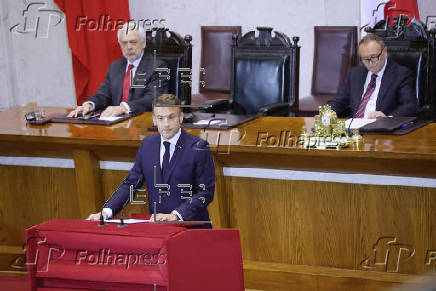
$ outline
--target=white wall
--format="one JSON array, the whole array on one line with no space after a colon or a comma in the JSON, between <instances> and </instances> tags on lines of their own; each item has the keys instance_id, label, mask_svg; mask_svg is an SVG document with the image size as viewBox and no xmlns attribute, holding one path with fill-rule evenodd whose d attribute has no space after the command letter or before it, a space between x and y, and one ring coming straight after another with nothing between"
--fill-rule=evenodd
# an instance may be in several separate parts
<instances>
[{"instance_id":1,"label":"white wall","mask_svg":"<svg viewBox=\"0 0 436 291\"><path fill-rule=\"evenodd\" d=\"M244 34L258 26L269 26L288 35L300 37L301 55L300 95L310 94L313 51L313 25L360 25L360 2L365 0L223 0L129 0L132 19L149 19L162 18L166 19L166 26L182 35L191 34L193 38L193 81L193 92L198 92L198 71L200 64L200 25L241 25ZM25 0L1 0L0 5L0 110L15 105L22 105L32 101L44 106L72 107L76 104L70 52L66 32L65 21L54 27L50 27L48 38L36 38L31 34L14 34L9 31L10 27L22 21L22 11L27 5ZM418 0L421 19L425 20L426 15L436 15L436 0ZM53 0L42 0L36 2L47 2L49 7L53 7Z\"/></svg>"},{"instance_id":2,"label":"white wall","mask_svg":"<svg viewBox=\"0 0 436 291\"><path fill-rule=\"evenodd\" d=\"M145 6L143 0L130 0L131 17L136 19L145 18L166 18L166 26L182 35L191 34L193 38L193 82L193 92L198 92L198 87L201 46L201 25L241 25L243 34L260 26L269 26L290 36L300 36L301 56L300 95L310 93L312 70L313 48L313 25L360 25L359 0L307 0L303 1L289 0L238 0L213 0L205 1L199 0L183 1L161 0L149 0Z\"/></svg>"},{"instance_id":3,"label":"white wall","mask_svg":"<svg viewBox=\"0 0 436 291\"><path fill-rule=\"evenodd\" d=\"M56 26L50 27L47 37L43 36L36 38L34 33L23 34L13 33L9 30L13 25L23 22L22 12L28 6L24 0L2 0L0 4L0 101L0 109L16 105L23 105L29 102L36 102L41 106L70 107L75 106L76 102L71 61L71 56L67 38L65 21ZM53 8L53 0L47 0L47 8ZM41 25L48 25L42 21L47 19L41 19Z\"/></svg>"}]
</instances>

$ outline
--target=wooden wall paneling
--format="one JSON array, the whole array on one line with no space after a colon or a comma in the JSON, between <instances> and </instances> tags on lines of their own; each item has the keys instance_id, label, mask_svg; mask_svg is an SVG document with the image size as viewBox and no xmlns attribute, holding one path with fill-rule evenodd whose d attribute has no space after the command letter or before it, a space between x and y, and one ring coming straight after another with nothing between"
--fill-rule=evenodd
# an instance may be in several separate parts
<instances>
[{"instance_id":1,"label":"wooden wall paneling","mask_svg":"<svg viewBox=\"0 0 436 291\"><path fill-rule=\"evenodd\" d=\"M428 191L426 196L427 196L424 202L426 207L426 212L427 216L423 218L428 222L427 227L424 234L428 239L428 243L425 247L426 251L425 262L425 266L424 268L425 272L432 272L434 275L436 271L436 225L435 227L436 221L436 189L430 189L433 191Z\"/></svg>"},{"instance_id":2,"label":"wooden wall paneling","mask_svg":"<svg viewBox=\"0 0 436 291\"><path fill-rule=\"evenodd\" d=\"M214 158L215 176L215 189L214 198L210 205L209 203L208 209L210 213L210 218L212 222L213 228L225 228L230 227L229 202L229 193L227 192L223 170L223 166L218 160Z\"/></svg>"},{"instance_id":3,"label":"wooden wall paneling","mask_svg":"<svg viewBox=\"0 0 436 291\"><path fill-rule=\"evenodd\" d=\"M79 218L77 210L79 206L75 182L74 169L38 167L12 166L0 165L0 177L2 177L2 189L0 193L0 265L2 270L18 270L10 267L12 261L19 256L21 256L25 240L24 230L30 227L52 219L75 219Z\"/></svg>"},{"instance_id":4,"label":"wooden wall paneling","mask_svg":"<svg viewBox=\"0 0 436 291\"><path fill-rule=\"evenodd\" d=\"M79 205L78 212L81 218L85 219L92 213L99 211L104 200L102 195L99 170L99 161L91 151L85 150L74 150L73 153L75 168L77 194L79 201Z\"/></svg>"},{"instance_id":5,"label":"wooden wall paneling","mask_svg":"<svg viewBox=\"0 0 436 291\"><path fill-rule=\"evenodd\" d=\"M355 250L362 262L365 258L370 257L369 266L365 263L356 264L356 268L362 268L374 271L389 272L409 274L420 274L425 272L424 257L429 241L428 230L436 227L436 220L427 220L428 214L427 196L431 193L436 193L436 189L430 188L405 187L397 186L381 186L374 185L365 187L365 191L359 194L360 205L358 217L360 218L359 231L360 235L359 244Z\"/></svg>"}]
</instances>

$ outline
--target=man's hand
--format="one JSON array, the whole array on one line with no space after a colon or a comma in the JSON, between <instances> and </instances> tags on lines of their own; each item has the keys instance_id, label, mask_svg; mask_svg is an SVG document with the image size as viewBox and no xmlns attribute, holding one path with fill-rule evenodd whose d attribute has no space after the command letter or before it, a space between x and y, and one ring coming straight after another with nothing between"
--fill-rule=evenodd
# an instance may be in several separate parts
<instances>
[{"instance_id":1,"label":"man's hand","mask_svg":"<svg viewBox=\"0 0 436 291\"><path fill-rule=\"evenodd\" d=\"M87 220L91 220L96 221L100 220L100 211L99 213L95 213L90 215L89 216L87 219ZM102 215L103 215L104 220L107 220L107 214L103 211Z\"/></svg>"},{"instance_id":2,"label":"man's hand","mask_svg":"<svg viewBox=\"0 0 436 291\"><path fill-rule=\"evenodd\" d=\"M386 116L383 112L379 111L373 111L375 112L371 112L368 116L368 119L373 119L382 117L386 117Z\"/></svg>"},{"instance_id":3,"label":"man's hand","mask_svg":"<svg viewBox=\"0 0 436 291\"><path fill-rule=\"evenodd\" d=\"M88 114L92 107L92 104L88 103L84 104L86 105L80 106L79 106L74 110L69 113L67 117L72 117L76 118L81 111L83 117L84 116L87 114Z\"/></svg>"},{"instance_id":4,"label":"man's hand","mask_svg":"<svg viewBox=\"0 0 436 291\"><path fill-rule=\"evenodd\" d=\"M177 221L178 219L177 215L173 214L169 214L157 213L156 216L156 221ZM154 218L152 214L151 219L152 221Z\"/></svg>"},{"instance_id":5,"label":"man's hand","mask_svg":"<svg viewBox=\"0 0 436 291\"><path fill-rule=\"evenodd\" d=\"M127 110L124 106L109 106L101 113L100 117L114 117L122 114L128 111Z\"/></svg>"}]
</instances>

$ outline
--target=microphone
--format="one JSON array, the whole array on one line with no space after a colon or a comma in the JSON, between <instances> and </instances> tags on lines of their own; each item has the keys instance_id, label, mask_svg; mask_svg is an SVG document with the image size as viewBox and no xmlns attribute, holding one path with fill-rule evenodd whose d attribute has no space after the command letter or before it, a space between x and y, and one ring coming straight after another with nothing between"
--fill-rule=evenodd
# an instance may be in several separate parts
<instances>
[{"instance_id":1,"label":"microphone","mask_svg":"<svg viewBox=\"0 0 436 291\"><path fill-rule=\"evenodd\" d=\"M98 226L102 227L100 226L105 226L106 224L104 222L103 211L103 207L100 212L100 221L98 225Z\"/></svg>"},{"instance_id":2,"label":"microphone","mask_svg":"<svg viewBox=\"0 0 436 291\"><path fill-rule=\"evenodd\" d=\"M350 121L350 124L349 125L346 134L347 132L347 137L350 133L351 135L350 131L351 125L354 119L354 115L353 115Z\"/></svg>"},{"instance_id":3,"label":"microphone","mask_svg":"<svg viewBox=\"0 0 436 291\"><path fill-rule=\"evenodd\" d=\"M139 187L139 185L143 183L143 175L141 174L138 178L135 184L136 185L130 185L129 189L130 193L129 198L126 200L121 209L120 218L120 224L116 227L120 228L127 227L127 226L124 222L124 209L127 204L137 191Z\"/></svg>"},{"instance_id":4,"label":"microphone","mask_svg":"<svg viewBox=\"0 0 436 291\"><path fill-rule=\"evenodd\" d=\"M118 187L112 194L105 202L102 207L100 212L100 216L99 221L100 221L98 225L99 227L107 225L104 223L103 210L104 208L107 203L112 197L120 188L123 183L121 183ZM129 178L130 173L128 173L125 177L123 182Z\"/></svg>"}]
</instances>

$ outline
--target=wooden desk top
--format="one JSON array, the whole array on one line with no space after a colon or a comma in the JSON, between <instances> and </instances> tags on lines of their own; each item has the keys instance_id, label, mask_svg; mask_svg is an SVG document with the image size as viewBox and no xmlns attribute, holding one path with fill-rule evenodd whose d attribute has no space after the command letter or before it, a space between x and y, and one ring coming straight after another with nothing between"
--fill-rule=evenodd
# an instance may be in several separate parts
<instances>
[{"instance_id":1,"label":"wooden desk top","mask_svg":"<svg viewBox=\"0 0 436 291\"><path fill-rule=\"evenodd\" d=\"M282 168L288 169L329 170L360 172L402 174L417 176L436 177L436 123L430 124L404 136L384 135L365 135L363 144L358 147L337 150L303 149L298 147L298 138L302 127L311 128L314 118L261 117L235 128L223 131L217 130L209 130L187 129L187 131L201 137L209 142L217 160L228 166ZM68 151L75 147L92 149L101 160L132 160L142 139L146 136L157 133L146 130L152 125L151 113L147 112L131 119L111 126L97 126L53 123L37 126L27 125L23 114L35 109L35 104L22 107L14 107L0 113L0 135L1 155L22 155L53 156L53 151L59 156L69 156ZM68 112L64 109L53 108L43 108L47 114ZM352 160L359 160L359 164L353 166ZM374 168L386 169L381 171L375 171ZM400 164L390 162L402 160Z\"/></svg>"}]
</instances>

